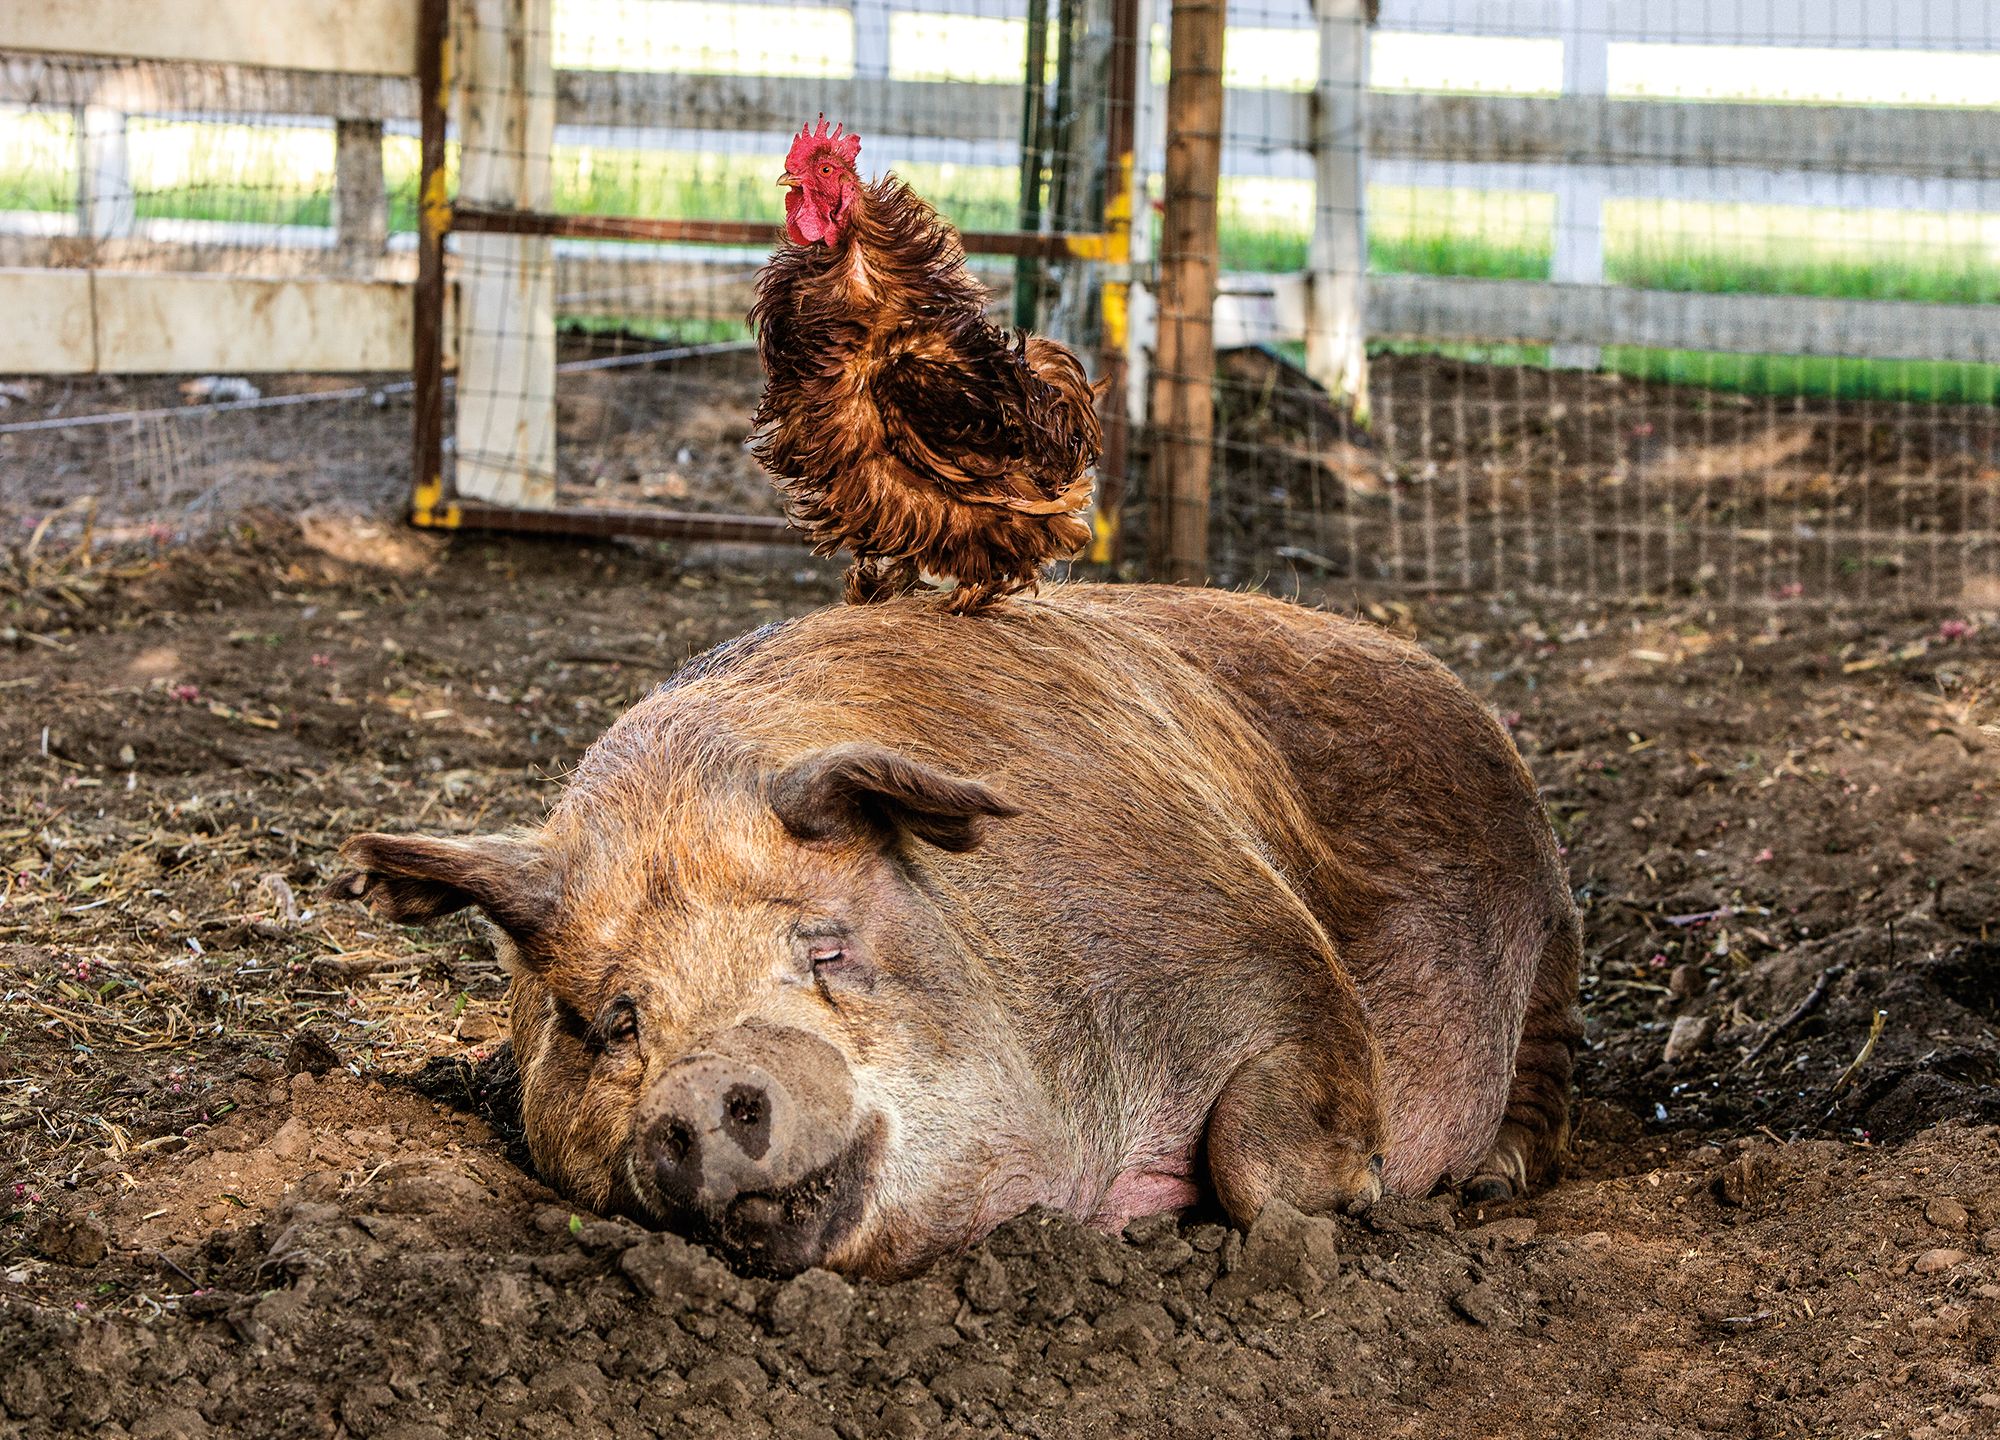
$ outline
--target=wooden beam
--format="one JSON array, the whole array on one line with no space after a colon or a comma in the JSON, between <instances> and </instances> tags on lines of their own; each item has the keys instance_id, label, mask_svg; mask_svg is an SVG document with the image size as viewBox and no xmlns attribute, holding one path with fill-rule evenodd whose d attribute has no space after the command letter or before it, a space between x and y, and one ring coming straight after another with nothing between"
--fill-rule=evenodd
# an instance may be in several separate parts
<instances>
[{"instance_id":1,"label":"wooden beam","mask_svg":"<svg viewBox=\"0 0 2000 1440\"><path fill-rule=\"evenodd\" d=\"M324 72L411 75L415 68L415 28L409 0L240 0L203 0L174 4L153 0L8 0L0 9L0 50L278 67Z\"/></svg>"},{"instance_id":2,"label":"wooden beam","mask_svg":"<svg viewBox=\"0 0 2000 1440\"><path fill-rule=\"evenodd\" d=\"M414 80L399 76L336 74L219 64L173 64L156 61L18 54L0 56L0 102L41 107L100 105L130 113L223 113L237 115L324 115L345 118L407 121L416 117L417 98Z\"/></svg>"},{"instance_id":3,"label":"wooden beam","mask_svg":"<svg viewBox=\"0 0 2000 1440\"><path fill-rule=\"evenodd\" d=\"M85 270L0 269L0 312L9 318L0 328L0 373L35 374L86 374L95 368L95 342L92 321L92 275Z\"/></svg>"},{"instance_id":4,"label":"wooden beam","mask_svg":"<svg viewBox=\"0 0 2000 1440\"><path fill-rule=\"evenodd\" d=\"M1314 96L1315 215L1307 278L1311 319L1307 337L1306 370L1336 402L1347 404L1365 425L1369 412L1364 299L1366 263L1365 170L1367 151L1367 0L1315 0L1319 23L1319 70Z\"/></svg>"},{"instance_id":5,"label":"wooden beam","mask_svg":"<svg viewBox=\"0 0 2000 1440\"><path fill-rule=\"evenodd\" d=\"M2000 173L2000 110L1635 100L1576 95L1553 98L1369 92L1367 103L1371 158L1467 164L1500 163L1823 170L1833 161L1844 174L1982 181ZM989 164L1010 164L1019 140L1020 90L1013 85L596 71L558 71L557 123L596 129L779 134L820 109L851 119L858 131L996 146ZM0 59L0 102L46 106L98 104L132 113L201 113L313 115L405 121L416 118L416 88L408 78L215 65L163 66L152 62L51 60L19 54ZM1311 93L1230 89L1225 104L1229 135L1257 138L1260 148L1309 152L1315 143L1314 97ZM1242 173L1259 173L1246 153Z\"/></svg>"},{"instance_id":6,"label":"wooden beam","mask_svg":"<svg viewBox=\"0 0 2000 1440\"><path fill-rule=\"evenodd\" d=\"M655 247L593 246L557 250L555 261L556 308L560 315L709 318L718 311L734 315L747 311L762 256L747 258L707 249L662 253ZM0 268L43 269L81 268L88 260L103 268L150 273L213 273L225 263L230 274L272 279L324 277L332 274L333 251L323 246L276 246L218 249L214 244L134 238L85 246L72 236L0 236ZM405 249L384 258L368 278L409 283L416 277L418 256ZM989 286L1005 290L1005 277L984 276Z\"/></svg>"},{"instance_id":7,"label":"wooden beam","mask_svg":"<svg viewBox=\"0 0 2000 1440\"><path fill-rule=\"evenodd\" d=\"M1497 161L1638 166L1696 165L1774 170L1837 168L1841 173L1977 180L2000 174L2000 110L1633 100L1581 94L1552 98L1375 93L1369 97L1372 156L1470 163Z\"/></svg>"},{"instance_id":8,"label":"wooden beam","mask_svg":"<svg viewBox=\"0 0 2000 1440\"><path fill-rule=\"evenodd\" d=\"M408 369L412 358L408 287L388 282L323 279L291 280L99 271L94 272L95 369L104 373L393 371Z\"/></svg>"},{"instance_id":9,"label":"wooden beam","mask_svg":"<svg viewBox=\"0 0 2000 1440\"><path fill-rule=\"evenodd\" d=\"M1995 41L1988 9L1959 0L1734 0L1723 10L1712 0L1591 0L1593 25L1614 41L1648 41L1658 43L1717 43L1717 30L1726 25L1723 44L1733 35L1746 45L1929 50L1991 50ZM1485 22L1489 33L1560 38L1566 29L1560 10L1547 3L1514 4L1507 0L1382 0L1380 23L1384 28L1461 34L1466 32L1468 11ZM1259 22L1283 26L1290 18L1280 14Z\"/></svg>"},{"instance_id":10,"label":"wooden beam","mask_svg":"<svg viewBox=\"0 0 2000 1440\"><path fill-rule=\"evenodd\" d=\"M378 120L340 120L336 122L335 178L332 213L337 265L349 274L372 274L386 249L388 230L387 199L384 170L382 123Z\"/></svg>"},{"instance_id":11,"label":"wooden beam","mask_svg":"<svg viewBox=\"0 0 2000 1440\"><path fill-rule=\"evenodd\" d=\"M416 277L411 293L412 341L411 521L421 526L450 516L449 510L439 511L444 498L444 421L448 328L444 245L448 214L446 143L450 104L451 0L417 0L417 87L419 98L419 162L418 171Z\"/></svg>"},{"instance_id":12,"label":"wooden beam","mask_svg":"<svg viewBox=\"0 0 2000 1440\"><path fill-rule=\"evenodd\" d=\"M1213 307L1219 259L1218 198L1223 128L1222 65L1227 0L1173 0L1163 219L1160 248L1156 361L1150 422L1153 448L1150 550L1154 574L1162 580L1196 582L1206 578L1214 383Z\"/></svg>"},{"instance_id":13,"label":"wooden beam","mask_svg":"<svg viewBox=\"0 0 2000 1440\"><path fill-rule=\"evenodd\" d=\"M129 235L136 219L136 198L131 181L126 114L103 106L77 106L73 112L76 164L78 234L93 241Z\"/></svg>"},{"instance_id":14,"label":"wooden beam","mask_svg":"<svg viewBox=\"0 0 2000 1440\"><path fill-rule=\"evenodd\" d=\"M2000 330L1991 307L1772 295L1683 293L1536 282L1412 276L1376 276L1371 283L1370 334L1381 337L1630 346L1735 353L2000 364Z\"/></svg>"},{"instance_id":15,"label":"wooden beam","mask_svg":"<svg viewBox=\"0 0 2000 1440\"><path fill-rule=\"evenodd\" d=\"M229 222L213 222L222 233L212 240L191 230L207 222L139 222L133 236L85 243L75 235L0 235L0 267L96 267L151 272L198 272L278 278L322 276L338 273L336 250L325 243L327 232L319 227L244 226L243 231L300 231L298 244L278 239L232 237ZM408 281L414 274L413 256L406 248L383 256L361 278ZM172 228L174 238L153 238L154 227Z\"/></svg>"},{"instance_id":16,"label":"wooden beam","mask_svg":"<svg viewBox=\"0 0 2000 1440\"><path fill-rule=\"evenodd\" d=\"M558 71L558 122L566 125L786 133L821 111L862 134L919 135L954 141L1017 144L1022 103L1019 85L998 84L611 71Z\"/></svg>"},{"instance_id":17,"label":"wooden beam","mask_svg":"<svg viewBox=\"0 0 2000 1440\"><path fill-rule=\"evenodd\" d=\"M773 247L782 239L782 227L776 222L554 213L463 203L453 209L454 233L560 236L569 238ZM1096 244L1102 238L1093 233L1001 231L960 231L960 240L968 255L1030 255L1062 260Z\"/></svg>"},{"instance_id":18,"label":"wooden beam","mask_svg":"<svg viewBox=\"0 0 2000 1440\"><path fill-rule=\"evenodd\" d=\"M555 503L556 460L554 268L552 242L543 236L468 233L459 237L459 323L455 487L460 496L505 506L549 507ZM456 38L461 166L460 200L468 204L539 213L552 209L551 150L556 112L551 33L551 0L470 0Z\"/></svg>"}]
</instances>

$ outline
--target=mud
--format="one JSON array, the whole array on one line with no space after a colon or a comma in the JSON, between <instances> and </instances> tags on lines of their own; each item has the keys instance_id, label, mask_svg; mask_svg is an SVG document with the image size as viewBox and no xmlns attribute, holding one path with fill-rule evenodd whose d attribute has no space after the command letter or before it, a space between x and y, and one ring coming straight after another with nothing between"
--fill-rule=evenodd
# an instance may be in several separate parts
<instances>
[{"instance_id":1,"label":"mud","mask_svg":"<svg viewBox=\"0 0 2000 1440\"><path fill-rule=\"evenodd\" d=\"M1887 620L1447 599L1417 605L1355 590L1324 597L1417 635L1496 706L1543 782L1586 914L1589 1039L1571 1178L1523 1204L1460 1214L1442 1197L1327 1221L1274 1213L1246 1237L1203 1215L1143 1221L1119 1238L1030 1214L931 1275L885 1288L814 1273L781 1284L738 1276L698 1249L566 1206L523 1169L504 1048L504 979L470 924L407 932L316 901L336 840L362 826L470 830L535 818L562 770L618 711L697 649L835 594L827 567L730 569L724 556L410 536L390 525L298 526L250 512L208 546L146 554L17 553L5 571L0 683L0 884L0 1435L1332 1436L1985 1434L2000 1421L2000 993L1996 993L2000 627L1958 611Z\"/></svg>"}]
</instances>

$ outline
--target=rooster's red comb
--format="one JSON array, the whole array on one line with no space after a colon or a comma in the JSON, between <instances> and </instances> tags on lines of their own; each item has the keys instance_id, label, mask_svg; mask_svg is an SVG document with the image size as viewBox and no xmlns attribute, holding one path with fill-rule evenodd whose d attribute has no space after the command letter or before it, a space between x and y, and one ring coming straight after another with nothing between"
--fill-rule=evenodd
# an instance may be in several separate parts
<instances>
[{"instance_id":1,"label":"rooster's red comb","mask_svg":"<svg viewBox=\"0 0 2000 1440\"><path fill-rule=\"evenodd\" d=\"M817 126L804 125L793 141L786 160L786 171L800 175L809 165L811 156L820 148L830 147L851 165L858 157L862 142L857 134L843 134L841 125L835 125L829 134L827 118L822 114L818 117Z\"/></svg>"}]
</instances>

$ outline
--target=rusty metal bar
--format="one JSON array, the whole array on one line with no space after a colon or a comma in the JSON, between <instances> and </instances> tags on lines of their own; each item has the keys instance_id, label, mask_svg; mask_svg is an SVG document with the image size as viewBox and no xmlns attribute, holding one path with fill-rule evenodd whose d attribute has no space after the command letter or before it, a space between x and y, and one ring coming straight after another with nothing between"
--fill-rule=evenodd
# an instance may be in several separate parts
<instances>
[{"instance_id":1,"label":"rusty metal bar","mask_svg":"<svg viewBox=\"0 0 2000 1440\"><path fill-rule=\"evenodd\" d=\"M706 514L627 507L559 506L547 509L520 509L466 500L454 501L457 528L590 537L630 536L729 543L801 545L805 537L782 517L729 514Z\"/></svg>"},{"instance_id":2,"label":"rusty metal bar","mask_svg":"<svg viewBox=\"0 0 2000 1440\"><path fill-rule=\"evenodd\" d=\"M672 242L753 246L774 245L782 236L781 226L764 222L558 214L461 205L452 211L451 229L466 233L492 233L664 243ZM960 234L967 253L1061 258L1074 254L1077 244L1090 245L1103 237L1062 233L966 231Z\"/></svg>"},{"instance_id":3,"label":"rusty metal bar","mask_svg":"<svg viewBox=\"0 0 2000 1440\"><path fill-rule=\"evenodd\" d=\"M418 525L450 524L443 491L444 353L444 235L449 222L445 169L449 0L419 0L417 58L420 101L420 160L418 206L418 274L413 293L413 356L412 521Z\"/></svg>"}]
</instances>

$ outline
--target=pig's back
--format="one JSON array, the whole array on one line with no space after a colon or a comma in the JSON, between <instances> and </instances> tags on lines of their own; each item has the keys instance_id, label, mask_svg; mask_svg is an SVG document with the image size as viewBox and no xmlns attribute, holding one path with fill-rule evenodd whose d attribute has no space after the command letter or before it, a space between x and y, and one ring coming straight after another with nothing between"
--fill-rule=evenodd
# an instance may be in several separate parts
<instances>
[{"instance_id":1,"label":"pig's back","mask_svg":"<svg viewBox=\"0 0 2000 1440\"><path fill-rule=\"evenodd\" d=\"M1531 779L1499 724L1440 662L1381 628L1261 596L1190 587L1061 585L974 618L945 615L929 597L833 608L754 632L696 659L664 689L698 691L683 697L778 760L834 740L865 739L907 747L927 760L1006 781L1015 800L1079 835L1095 812L1121 824L1140 797L1225 809L1292 875L1337 940L1356 939L1350 911L1378 914L1369 877L1395 890L1461 890L1468 872L1500 876L1566 907L1567 885Z\"/></svg>"},{"instance_id":2,"label":"pig's back","mask_svg":"<svg viewBox=\"0 0 2000 1440\"><path fill-rule=\"evenodd\" d=\"M692 687L726 713L717 722L767 733L784 748L804 728L829 727L843 738L903 739L931 758L992 773L1061 760L1081 740L1095 753L1118 744L1117 730L1136 731L1142 746L1166 728L1222 745L1216 761L1275 758L1317 821L1391 864L1444 841L1535 851L1544 829L1532 781L1496 720L1444 666L1414 645L1372 625L1257 595L1182 586L1057 585L973 619L946 615L927 598L833 608L746 634L692 660L662 689L666 694Z\"/></svg>"}]
</instances>

